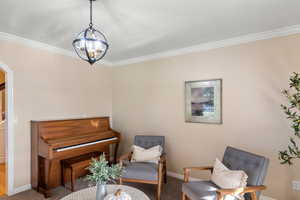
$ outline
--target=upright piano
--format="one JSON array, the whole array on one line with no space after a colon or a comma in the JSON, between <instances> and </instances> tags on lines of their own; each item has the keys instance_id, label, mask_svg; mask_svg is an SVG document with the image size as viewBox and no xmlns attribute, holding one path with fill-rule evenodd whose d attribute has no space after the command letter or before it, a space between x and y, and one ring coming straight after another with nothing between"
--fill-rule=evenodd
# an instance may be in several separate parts
<instances>
[{"instance_id":1,"label":"upright piano","mask_svg":"<svg viewBox=\"0 0 300 200\"><path fill-rule=\"evenodd\" d=\"M61 185L62 181L61 176L61 160L92 152L103 152L110 156L108 156L110 160L116 160L117 149L120 141L120 134L110 128L109 117L97 117L93 118L75 119L46 121L31 121L31 180L32 188L42 193L48 198L51 194L51 189Z\"/></svg>"}]
</instances>

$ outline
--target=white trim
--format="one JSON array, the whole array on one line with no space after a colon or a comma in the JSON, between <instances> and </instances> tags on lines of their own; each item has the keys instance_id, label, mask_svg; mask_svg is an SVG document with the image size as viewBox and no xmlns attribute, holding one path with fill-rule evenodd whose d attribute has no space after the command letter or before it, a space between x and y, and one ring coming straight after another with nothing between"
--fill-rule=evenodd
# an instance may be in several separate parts
<instances>
[{"instance_id":1,"label":"white trim","mask_svg":"<svg viewBox=\"0 0 300 200\"><path fill-rule=\"evenodd\" d=\"M26 185L22 186L15 188L15 189L11 195L15 195L15 194L23 192L31 189L31 187L32 189L31 184Z\"/></svg>"},{"instance_id":2,"label":"white trim","mask_svg":"<svg viewBox=\"0 0 300 200\"><path fill-rule=\"evenodd\" d=\"M263 32L250 34L238 37L222 40L218 41L214 41L201 44L184 48L162 52L144 56L128 59L112 62L112 66L117 66L126 65L130 64L143 62L163 58L175 56L187 54L189 53L205 51L224 47L236 45L262 40L285 36L300 33L300 24L298 25L290 26L277 29Z\"/></svg>"},{"instance_id":3,"label":"white trim","mask_svg":"<svg viewBox=\"0 0 300 200\"><path fill-rule=\"evenodd\" d=\"M0 40L7 41L12 41L17 43L22 44L26 46L34 48L51 52L57 54L67 56L78 59L80 59L76 54L75 52L68 50L43 43L38 41L32 40L18 36L12 34L1 32L0 33ZM109 66L113 65L109 62L105 60L100 60L102 61L95 64L103 64Z\"/></svg>"},{"instance_id":4,"label":"white trim","mask_svg":"<svg viewBox=\"0 0 300 200\"><path fill-rule=\"evenodd\" d=\"M103 64L107 66L118 66L125 65L142 62L153 60L180 55L188 54L189 53L205 51L224 47L236 45L262 40L285 36L300 33L300 24L295 25L272 30L258 33L248 34L243 36L222 40L218 41L214 41L192 46L189 47L172 50L157 53L144 56L127 59L116 61L114 62L106 60L101 60L101 62L95 64ZM50 45L40 42L28 39L11 34L0 32L0 40L17 42L27 46L48 51L62 55L69 56L74 58L79 59L77 55L72 51Z\"/></svg>"},{"instance_id":5,"label":"white trim","mask_svg":"<svg viewBox=\"0 0 300 200\"><path fill-rule=\"evenodd\" d=\"M167 175L171 177L178 178L176 179L184 180L184 176L181 174L169 171L167 171ZM260 200L276 200L276 199L269 197L261 195L260 198ZM197 178L190 177L189 180L194 181L201 181L201 179Z\"/></svg>"},{"instance_id":6,"label":"white trim","mask_svg":"<svg viewBox=\"0 0 300 200\"><path fill-rule=\"evenodd\" d=\"M182 174L177 173L169 171L167 171L167 175L181 180L184 180L184 175ZM192 177L188 178L192 181L201 181L201 179Z\"/></svg>"},{"instance_id":7,"label":"white trim","mask_svg":"<svg viewBox=\"0 0 300 200\"><path fill-rule=\"evenodd\" d=\"M6 118L7 116L6 123L7 121L5 130L7 130L5 143L6 145L6 159L7 189L7 195L12 195L14 190L14 121L13 90L13 72L7 65L3 64L0 61L0 68L6 72L6 96L7 108Z\"/></svg>"},{"instance_id":8,"label":"white trim","mask_svg":"<svg viewBox=\"0 0 300 200\"><path fill-rule=\"evenodd\" d=\"M276 199L262 195L261 194L261 199L259 200L276 200Z\"/></svg>"}]
</instances>

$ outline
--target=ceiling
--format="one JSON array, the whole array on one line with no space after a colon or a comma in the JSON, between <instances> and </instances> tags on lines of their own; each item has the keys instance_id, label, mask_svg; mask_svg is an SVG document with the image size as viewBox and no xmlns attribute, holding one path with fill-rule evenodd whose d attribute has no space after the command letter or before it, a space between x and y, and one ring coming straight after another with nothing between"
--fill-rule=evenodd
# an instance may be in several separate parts
<instances>
[{"instance_id":1,"label":"ceiling","mask_svg":"<svg viewBox=\"0 0 300 200\"><path fill-rule=\"evenodd\" d=\"M187 47L204 43L232 38L252 33L256 33L293 25L300 24L300 0L294 0L181 0L97 0L94 4L94 21L95 27L102 31L108 39L110 47L105 59L110 62L118 62L129 59ZM4 32L72 51L72 41L78 33L88 26L89 20L89 0L0 0L0 32Z\"/></svg>"}]
</instances>

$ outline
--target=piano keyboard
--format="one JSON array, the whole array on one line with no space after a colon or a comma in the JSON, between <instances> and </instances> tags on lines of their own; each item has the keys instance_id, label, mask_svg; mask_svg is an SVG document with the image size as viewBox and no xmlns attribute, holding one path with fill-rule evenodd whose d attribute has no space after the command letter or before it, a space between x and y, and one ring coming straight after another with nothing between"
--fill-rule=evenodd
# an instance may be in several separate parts
<instances>
[{"instance_id":1,"label":"piano keyboard","mask_svg":"<svg viewBox=\"0 0 300 200\"><path fill-rule=\"evenodd\" d=\"M113 137L113 138L106 139L92 142L81 144L72 146L66 147L55 149L56 152L60 152L70 150L79 148L88 146L92 145L106 142L111 141L118 140L118 138L117 137Z\"/></svg>"}]
</instances>

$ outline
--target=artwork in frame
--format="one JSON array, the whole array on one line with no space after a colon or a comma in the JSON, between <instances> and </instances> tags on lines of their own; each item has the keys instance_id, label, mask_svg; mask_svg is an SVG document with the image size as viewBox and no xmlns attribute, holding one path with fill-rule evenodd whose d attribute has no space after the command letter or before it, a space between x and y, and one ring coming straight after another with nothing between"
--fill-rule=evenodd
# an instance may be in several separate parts
<instances>
[{"instance_id":1,"label":"artwork in frame","mask_svg":"<svg viewBox=\"0 0 300 200\"><path fill-rule=\"evenodd\" d=\"M222 124L222 109L221 105L222 101L222 79L210 79L212 80L189 81L185 82L185 114L186 122L205 123L209 123Z\"/></svg>"}]
</instances>

